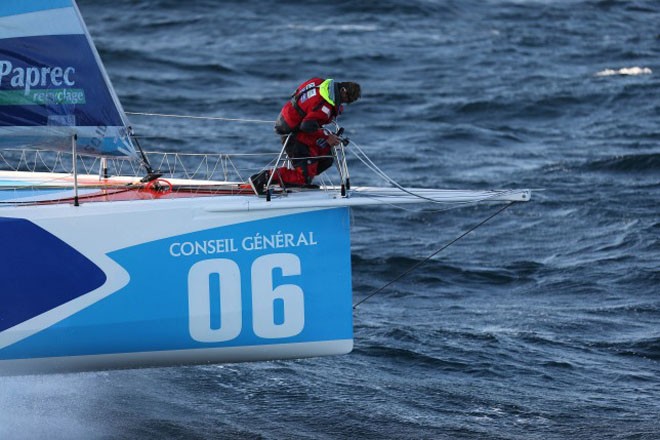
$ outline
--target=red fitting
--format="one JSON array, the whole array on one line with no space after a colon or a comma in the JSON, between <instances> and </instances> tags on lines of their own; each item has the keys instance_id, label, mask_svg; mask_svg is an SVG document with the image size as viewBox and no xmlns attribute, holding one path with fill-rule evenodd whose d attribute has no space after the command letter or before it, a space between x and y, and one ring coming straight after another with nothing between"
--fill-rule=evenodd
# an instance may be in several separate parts
<instances>
[{"instance_id":1,"label":"red fitting","mask_svg":"<svg viewBox=\"0 0 660 440\"><path fill-rule=\"evenodd\" d=\"M147 183L144 187L144 189L153 193L160 195L166 195L172 192L174 186L167 180L158 178Z\"/></svg>"}]
</instances>

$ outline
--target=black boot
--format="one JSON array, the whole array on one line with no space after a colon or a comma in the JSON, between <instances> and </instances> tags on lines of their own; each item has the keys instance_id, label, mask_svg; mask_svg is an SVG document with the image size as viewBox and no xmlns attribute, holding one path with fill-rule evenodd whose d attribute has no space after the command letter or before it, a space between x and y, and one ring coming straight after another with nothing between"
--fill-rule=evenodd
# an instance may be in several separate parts
<instances>
[{"instance_id":1,"label":"black boot","mask_svg":"<svg viewBox=\"0 0 660 440\"><path fill-rule=\"evenodd\" d=\"M266 187L270 174L268 170L264 170L260 172L251 176L248 180L249 184L257 195L262 195L266 194L267 189Z\"/></svg>"}]
</instances>

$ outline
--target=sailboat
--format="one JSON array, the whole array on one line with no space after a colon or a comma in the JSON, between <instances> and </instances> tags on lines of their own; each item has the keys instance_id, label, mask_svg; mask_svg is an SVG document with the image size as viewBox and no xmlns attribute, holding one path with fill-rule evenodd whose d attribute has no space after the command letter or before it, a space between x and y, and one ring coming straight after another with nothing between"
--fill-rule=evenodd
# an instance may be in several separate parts
<instances>
[{"instance_id":1,"label":"sailboat","mask_svg":"<svg viewBox=\"0 0 660 440\"><path fill-rule=\"evenodd\" d=\"M0 219L0 374L26 374L207 363L239 362L346 354L353 349L352 299L349 210L354 207L388 204L510 202L529 201L530 190L486 191L351 187L344 147L334 150L338 181L313 190L289 190L273 182L265 197L254 193L244 180L225 176L201 179L179 174L165 175L161 167L169 158L142 151L74 0L11 0L0 3ZM230 155L207 155L222 162L225 171L233 161ZM274 166L286 163L286 155L279 154ZM317 261L333 261L331 272Z\"/></svg>"}]
</instances>

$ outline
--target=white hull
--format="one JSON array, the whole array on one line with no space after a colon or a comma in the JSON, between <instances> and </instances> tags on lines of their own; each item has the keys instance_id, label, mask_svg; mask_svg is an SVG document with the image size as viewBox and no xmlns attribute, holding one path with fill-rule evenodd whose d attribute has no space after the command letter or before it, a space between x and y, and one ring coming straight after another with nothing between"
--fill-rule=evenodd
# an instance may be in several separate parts
<instances>
[{"instance_id":1,"label":"white hull","mask_svg":"<svg viewBox=\"0 0 660 440\"><path fill-rule=\"evenodd\" d=\"M469 203L479 201L524 201L530 197L527 191L484 192L412 189L425 198L421 199L396 189L356 188L343 198L338 191L305 191L275 196L270 200L252 195L201 197L106 202L41 204L7 204L0 208L0 235L6 249L0 271L2 314L0 318L0 374L118 368L212 362L235 362L349 353L352 346L352 304L349 207L358 206L428 202L427 198L435 198L441 203Z\"/></svg>"},{"instance_id":2,"label":"white hull","mask_svg":"<svg viewBox=\"0 0 660 440\"><path fill-rule=\"evenodd\" d=\"M0 317L0 373L9 374L65 369L74 370L207 362L234 362L347 353L352 337L349 218L347 208L296 208L254 197L221 197L160 200L26 206L8 206L0 209L0 232L5 248L0 280L2 309ZM332 261L333 272L326 271L326 263Z\"/></svg>"}]
</instances>

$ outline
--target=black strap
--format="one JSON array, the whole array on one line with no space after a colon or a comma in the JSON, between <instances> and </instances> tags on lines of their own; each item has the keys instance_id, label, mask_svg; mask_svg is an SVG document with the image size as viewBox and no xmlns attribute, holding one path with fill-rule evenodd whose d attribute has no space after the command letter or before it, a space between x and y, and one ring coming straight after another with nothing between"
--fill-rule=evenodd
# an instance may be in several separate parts
<instances>
[{"instance_id":1,"label":"black strap","mask_svg":"<svg viewBox=\"0 0 660 440\"><path fill-rule=\"evenodd\" d=\"M305 111L301 108L297 101L297 97L292 97L290 101L293 107L301 118L304 118L306 115Z\"/></svg>"},{"instance_id":2,"label":"black strap","mask_svg":"<svg viewBox=\"0 0 660 440\"><path fill-rule=\"evenodd\" d=\"M293 107L302 119L306 116L306 112L302 109L298 103L298 101L302 95L313 89L319 89L321 85L312 87L302 89L304 90L294 92L291 96L291 100L290 101Z\"/></svg>"}]
</instances>

